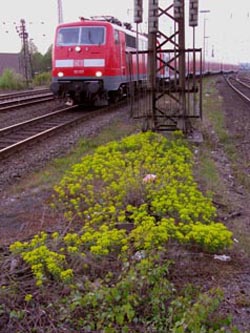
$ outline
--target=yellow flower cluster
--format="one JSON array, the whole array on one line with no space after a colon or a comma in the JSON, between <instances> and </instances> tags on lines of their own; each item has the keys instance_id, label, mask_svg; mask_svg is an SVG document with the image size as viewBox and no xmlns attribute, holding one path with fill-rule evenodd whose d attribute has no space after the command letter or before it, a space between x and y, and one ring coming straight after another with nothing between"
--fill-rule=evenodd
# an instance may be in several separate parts
<instances>
[{"instance_id":1,"label":"yellow flower cluster","mask_svg":"<svg viewBox=\"0 0 250 333\"><path fill-rule=\"evenodd\" d=\"M64 270L65 256L49 249L45 243L48 238L46 233L42 232L41 234L35 235L33 239L29 242L16 242L11 245L10 248L11 251L16 254L21 254L23 260L29 264L33 273L35 277L37 286L41 286L46 279L46 276L50 275L67 283L73 275L73 271L70 269Z\"/></svg>"},{"instance_id":2,"label":"yellow flower cluster","mask_svg":"<svg viewBox=\"0 0 250 333\"><path fill-rule=\"evenodd\" d=\"M211 223L210 225L206 225L199 223L195 224L191 224L189 229L185 235L185 241L190 243L194 242L202 246L206 250L210 252L214 252L225 247L229 247L232 243L232 232L227 229L222 223Z\"/></svg>"},{"instance_id":3,"label":"yellow flower cluster","mask_svg":"<svg viewBox=\"0 0 250 333\"><path fill-rule=\"evenodd\" d=\"M113 251L120 251L127 243L126 235L125 230L119 230L115 228L110 228L108 225L102 224L98 230L88 226L85 226L82 231L82 234L71 233L65 234L64 241L67 247L68 251L72 253L75 252L84 254L84 251L89 251L94 254L101 255L106 255Z\"/></svg>"},{"instance_id":4,"label":"yellow flower cluster","mask_svg":"<svg viewBox=\"0 0 250 333\"><path fill-rule=\"evenodd\" d=\"M163 136L152 132L131 135L120 142L112 142L99 148L91 155L86 156L67 173L55 188L55 206L59 203L64 210L66 217L70 219L74 216L78 215L82 221L82 229L77 233L68 233L62 238L55 232L49 239L46 233L37 234L30 242L15 242L10 249L15 253L19 253L31 267L39 285L49 275L64 281L70 281L73 276L73 272L68 263L68 258L77 254L84 257L86 252L90 252L95 255L106 255L112 252L117 254L130 255L141 249L147 250L162 249L169 239L175 239L181 242L189 242L197 244L207 251L217 251L232 245L232 235L223 224L214 222L216 210L209 198L204 197L198 188L192 175L192 153L183 139L180 133L175 133L173 139L167 139ZM49 241L60 244L62 250L52 251L48 246ZM153 181L143 181L147 175L154 175ZM133 226L128 233L123 223Z\"/></svg>"},{"instance_id":5,"label":"yellow flower cluster","mask_svg":"<svg viewBox=\"0 0 250 333\"><path fill-rule=\"evenodd\" d=\"M207 241L203 243L194 231L188 238L184 225L194 226L198 223L209 225L213 222L216 215L216 210L209 198L204 197L197 187L192 175L192 153L183 140L181 133L174 133L174 140L168 140L159 134L148 132L133 135L124 139L119 143L113 142L99 148L91 155L84 157L81 163L74 166L55 189L57 200L63 204L66 216L71 217L78 213L85 225L93 226L93 230L88 231L86 235L97 235L101 230L94 231L104 225L109 226L109 233L114 233L114 225L118 223L131 222L135 227L132 234L126 237L128 243L132 243L136 248L149 248L155 246L160 246L171 237L183 241L191 241L207 247ZM101 245L96 236L91 236L92 250L102 254L107 253L105 242ZM224 232L226 239L210 244L213 249L218 245L217 249L231 245L231 232ZM143 182L144 177L149 174L156 176L153 182ZM107 230L102 230L102 239L110 237ZM73 253L77 246L70 249ZM82 234L82 240L88 236Z\"/></svg>"}]
</instances>

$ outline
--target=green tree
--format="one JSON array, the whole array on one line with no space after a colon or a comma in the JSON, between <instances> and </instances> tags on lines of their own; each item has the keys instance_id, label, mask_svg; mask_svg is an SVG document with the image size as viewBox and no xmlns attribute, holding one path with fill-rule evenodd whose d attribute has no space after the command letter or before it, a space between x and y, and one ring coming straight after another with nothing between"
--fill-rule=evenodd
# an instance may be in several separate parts
<instances>
[{"instance_id":1,"label":"green tree","mask_svg":"<svg viewBox=\"0 0 250 333\"><path fill-rule=\"evenodd\" d=\"M39 74L43 72L47 72L51 70L52 56L52 45L48 48L47 52L43 55L38 51L38 49L34 43L33 40L30 40L29 43L29 50L32 68L33 74Z\"/></svg>"},{"instance_id":2,"label":"green tree","mask_svg":"<svg viewBox=\"0 0 250 333\"><path fill-rule=\"evenodd\" d=\"M52 66L52 51L53 45L51 45L48 49L46 53L44 54L43 59L43 67L44 71L50 71Z\"/></svg>"}]
</instances>

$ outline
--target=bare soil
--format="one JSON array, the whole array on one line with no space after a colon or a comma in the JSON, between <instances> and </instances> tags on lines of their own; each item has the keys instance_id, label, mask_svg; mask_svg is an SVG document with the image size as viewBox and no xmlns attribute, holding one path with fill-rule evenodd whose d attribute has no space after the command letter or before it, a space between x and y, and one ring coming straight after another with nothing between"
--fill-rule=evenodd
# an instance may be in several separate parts
<instances>
[{"instance_id":1,"label":"bare soil","mask_svg":"<svg viewBox=\"0 0 250 333\"><path fill-rule=\"evenodd\" d=\"M246 179L249 177L250 165L250 106L238 97L227 85L223 78L217 78L216 85L219 94L223 100L223 107L229 138L237 148L237 160L230 162L225 153L223 143L219 142L209 122L205 118L203 124L213 144L212 151L213 156L224 184L228 204L215 200L218 211L218 219L224 222L234 232L234 246L231 250L224 254L230 257L228 261L216 260L213 255L198 252L193 249L188 248L184 250L174 247L169 253L173 259L177 259L178 265L173 266L171 273L173 281L180 287L189 282L199 285L204 290L214 287L220 287L224 292L225 298L220 309L220 314L230 314L235 325L244 333L250 332L250 199L249 187L235 176L235 170ZM40 230L52 231L58 228L59 224L63 228L63 218L51 211L48 205L48 201L51 193L49 187L32 189L14 194L13 187L9 187L3 191L0 206L0 245L3 251L8 244L17 239L27 239ZM201 144L197 149L203 149Z\"/></svg>"}]
</instances>

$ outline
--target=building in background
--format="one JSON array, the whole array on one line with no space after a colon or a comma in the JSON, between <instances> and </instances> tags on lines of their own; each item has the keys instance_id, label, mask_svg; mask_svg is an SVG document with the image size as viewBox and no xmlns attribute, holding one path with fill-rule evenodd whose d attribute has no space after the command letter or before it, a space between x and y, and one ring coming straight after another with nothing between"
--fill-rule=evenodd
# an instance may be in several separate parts
<instances>
[{"instance_id":1,"label":"building in background","mask_svg":"<svg viewBox=\"0 0 250 333\"><path fill-rule=\"evenodd\" d=\"M0 77L6 69L10 69L17 73L22 74L22 72L20 64L20 54L18 53L0 53Z\"/></svg>"}]
</instances>

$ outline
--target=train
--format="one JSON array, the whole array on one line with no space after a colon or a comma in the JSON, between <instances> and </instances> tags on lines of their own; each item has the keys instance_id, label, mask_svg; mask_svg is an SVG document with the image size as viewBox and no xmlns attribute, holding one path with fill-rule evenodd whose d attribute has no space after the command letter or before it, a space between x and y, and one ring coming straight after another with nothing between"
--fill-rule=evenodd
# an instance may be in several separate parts
<instances>
[{"instance_id":1,"label":"train","mask_svg":"<svg viewBox=\"0 0 250 333\"><path fill-rule=\"evenodd\" d=\"M89 19L81 18L79 22L61 24L56 28L55 39L53 46L52 59L52 77L51 90L56 96L63 97L67 100L67 103L81 103L96 105L107 105L110 101L115 100L126 93L128 82L141 80L145 80L147 75L146 61L145 60L146 55L140 55L139 64L135 64L135 56L132 60L128 60L128 53L136 50L138 42L140 50L147 50L147 37L141 34L137 43L135 32L121 25L115 18L106 16L101 18ZM137 74L130 76L133 72Z\"/></svg>"},{"instance_id":2,"label":"train","mask_svg":"<svg viewBox=\"0 0 250 333\"><path fill-rule=\"evenodd\" d=\"M59 98L63 98L67 105L80 104L99 106L108 105L109 103L117 100L128 94L128 90L132 83L137 85L147 80L147 60L148 40L146 35L137 33L131 29L131 25L122 23L112 16L103 16L99 17L85 18L81 17L79 21L67 23L59 24L56 28L52 54L52 81L50 87L55 96ZM235 65L232 70L230 63L229 65L224 64L224 68L219 63L211 63L204 67L207 72L216 72L236 70ZM164 73L164 69L158 74L162 81L165 77L170 78L169 69L166 68Z\"/></svg>"}]
</instances>

